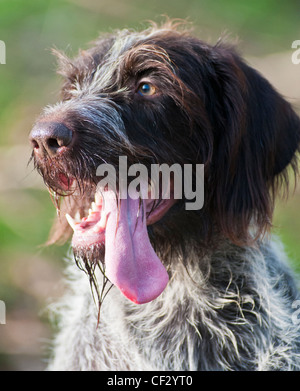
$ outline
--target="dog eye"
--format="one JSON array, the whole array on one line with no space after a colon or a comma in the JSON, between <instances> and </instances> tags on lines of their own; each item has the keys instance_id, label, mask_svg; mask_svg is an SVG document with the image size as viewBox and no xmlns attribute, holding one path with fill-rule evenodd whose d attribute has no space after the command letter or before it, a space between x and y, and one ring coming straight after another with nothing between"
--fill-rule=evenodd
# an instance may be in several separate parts
<instances>
[{"instance_id":1,"label":"dog eye","mask_svg":"<svg viewBox=\"0 0 300 391\"><path fill-rule=\"evenodd\" d=\"M155 94L156 92L156 88L153 84L144 82L140 84L137 91L141 96L151 96Z\"/></svg>"}]
</instances>

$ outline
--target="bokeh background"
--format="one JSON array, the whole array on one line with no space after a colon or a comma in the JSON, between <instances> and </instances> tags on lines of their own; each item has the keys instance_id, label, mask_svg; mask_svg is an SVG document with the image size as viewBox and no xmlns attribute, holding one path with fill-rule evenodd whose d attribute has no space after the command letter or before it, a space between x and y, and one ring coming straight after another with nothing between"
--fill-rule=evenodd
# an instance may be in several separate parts
<instances>
[{"instance_id":1,"label":"bokeh background","mask_svg":"<svg viewBox=\"0 0 300 391\"><path fill-rule=\"evenodd\" d=\"M28 163L30 152L28 137L33 122L44 105L54 103L58 97L60 79L55 73L55 62L50 49L56 47L74 55L102 32L108 32L118 28L141 28L147 26L147 20L160 20L162 15L177 18L186 18L194 24L195 34L213 44L221 34L227 33L231 40L238 43L239 50L254 67L258 68L300 112L300 65L294 65L291 60L292 52L291 45L294 40L300 39L300 1L254 0L250 1L232 0L150 0L0 0L0 39L6 43L7 65L0 65L0 299L7 303L6 325L0 325L0 370L44 370L49 351L48 346L54 329L48 324L47 305L62 294L63 260L67 247L44 247L55 211L41 180ZM300 272L300 191L298 187L289 202L277 202L274 230L282 239L292 260L292 267Z\"/></svg>"}]
</instances>

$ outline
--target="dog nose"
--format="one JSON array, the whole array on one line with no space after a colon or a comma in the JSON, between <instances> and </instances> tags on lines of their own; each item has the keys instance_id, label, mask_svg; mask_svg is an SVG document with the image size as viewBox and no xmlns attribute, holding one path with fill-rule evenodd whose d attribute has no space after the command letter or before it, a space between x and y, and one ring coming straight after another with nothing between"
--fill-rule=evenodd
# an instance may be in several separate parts
<instances>
[{"instance_id":1,"label":"dog nose","mask_svg":"<svg viewBox=\"0 0 300 391\"><path fill-rule=\"evenodd\" d=\"M61 123L53 122L38 122L33 128L30 134L30 140L35 151L43 156L47 155L54 156L70 145L73 137L73 133L68 127Z\"/></svg>"}]
</instances>

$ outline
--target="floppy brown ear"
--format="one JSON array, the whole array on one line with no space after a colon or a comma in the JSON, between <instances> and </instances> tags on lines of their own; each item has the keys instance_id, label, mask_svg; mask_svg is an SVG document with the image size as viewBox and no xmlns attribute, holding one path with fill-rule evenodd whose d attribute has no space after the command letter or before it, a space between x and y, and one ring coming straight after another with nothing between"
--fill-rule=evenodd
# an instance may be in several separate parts
<instances>
[{"instance_id":1,"label":"floppy brown ear","mask_svg":"<svg viewBox=\"0 0 300 391\"><path fill-rule=\"evenodd\" d=\"M276 175L280 174L291 163L295 156L296 151L299 150L300 134L300 120L289 103L278 93L274 89L267 80L262 77L259 73L242 62L241 67L246 77L248 84L248 92L246 99L248 110L248 130L249 142L252 140L253 147L255 152L265 154L262 161L265 178L272 181ZM254 137L258 138L255 143Z\"/></svg>"},{"instance_id":2,"label":"floppy brown ear","mask_svg":"<svg viewBox=\"0 0 300 391\"><path fill-rule=\"evenodd\" d=\"M249 242L249 225L253 225L257 235L270 228L274 203L274 195L280 182L288 183L287 167L290 163L296 172L296 153L299 149L300 135L300 121L290 104L281 97L274 89L266 79L240 59L231 49L220 47L215 47L211 64L209 94L214 98L216 103L210 108L210 116L214 130L214 143L213 160L207 192L210 212L218 228L228 237L237 244Z\"/></svg>"}]
</instances>

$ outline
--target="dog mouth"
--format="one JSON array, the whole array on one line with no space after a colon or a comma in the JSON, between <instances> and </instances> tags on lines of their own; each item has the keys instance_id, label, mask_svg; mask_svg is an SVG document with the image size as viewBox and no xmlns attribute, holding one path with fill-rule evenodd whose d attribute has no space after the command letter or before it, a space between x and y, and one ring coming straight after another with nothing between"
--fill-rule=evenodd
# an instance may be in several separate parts
<instances>
[{"instance_id":1,"label":"dog mouth","mask_svg":"<svg viewBox=\"0 0 300 391\"><path fill-rule=\"evenodd\" d=\"M120 194L112 190L97 189L87 216L82 218L74 218L66 214L67 221L73 229L72 246L75 254L91 258L93 262L98 261L104 262L105 276L130 300L138 304L150 302L159 296L165 288L169 279L167 271L153 249L148 235L147 226L159 221L175 203L172 192L169 199L156 199L136 197L130 197L127 191L120 200ZM61 185L67 188L73 182L62 176Z\"/></svg>"}]
</instances>

